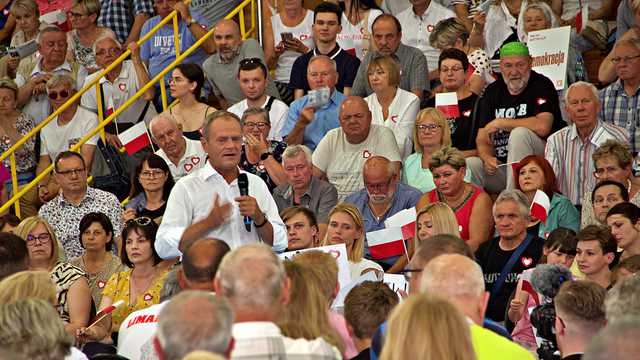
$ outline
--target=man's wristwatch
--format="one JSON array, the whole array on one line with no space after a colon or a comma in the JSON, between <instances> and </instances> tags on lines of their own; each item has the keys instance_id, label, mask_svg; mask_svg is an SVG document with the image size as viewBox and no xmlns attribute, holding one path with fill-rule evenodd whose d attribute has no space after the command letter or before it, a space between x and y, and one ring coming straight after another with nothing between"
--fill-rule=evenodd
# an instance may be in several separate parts
<instances>
[{"instance_id":1,"label":"man's wristwatch","mask_svg":"<svg viewBox=\"0 0 640 360\"><path fill-rule=\"evenodd\" d=\"M266 152L260 155L260 160L263 161L267 160L268 157L272 155L272 153L270 152Z\"/></svg>"},{"instance_id":2,"label":"man's wristwatch","mask_svg":"<svg viewBox=\"0 0 640 360\"><path fill-rule=\"evenodd\" d=\"M260 224L258 224L254 222L255 229L256 228L260 228L264 226L268 221L268 220L265 214L263 212L264 221Z\"/></svg>"}]
</instances>

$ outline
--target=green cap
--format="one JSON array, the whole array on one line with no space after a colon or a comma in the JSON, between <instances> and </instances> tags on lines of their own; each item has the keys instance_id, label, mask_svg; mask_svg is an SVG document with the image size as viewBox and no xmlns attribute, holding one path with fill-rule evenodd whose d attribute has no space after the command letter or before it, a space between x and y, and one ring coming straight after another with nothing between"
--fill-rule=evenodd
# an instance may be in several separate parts
<instances>
[{"instance_id":1,"label":"green cap","mask_svg":"<svg viewBox=\"0 0 640 360\"><path fill-rule=\"evenodd\" d=\"M502 46L500 50L500 59L508 56L530 56L529 51L527 45L521 42L511 42Z\"/></svg>"}]
</instances>

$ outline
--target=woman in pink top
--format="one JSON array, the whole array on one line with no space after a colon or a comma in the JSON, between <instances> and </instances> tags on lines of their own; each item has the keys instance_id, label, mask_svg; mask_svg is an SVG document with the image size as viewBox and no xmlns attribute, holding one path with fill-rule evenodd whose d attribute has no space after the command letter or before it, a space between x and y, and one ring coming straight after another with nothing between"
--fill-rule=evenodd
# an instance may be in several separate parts
<instances>
[{"instance_id":1,"label":"woman in pink top","mask_svg":"<svg viewBox=\"0 0 640 360\"><path fill-rule=\"evenodd\" d=\"M458 149L450 147L445 147L432 154L430 162L430 169L432 173L436 189L424 194L417 205L418 210L430 203L437 202L444 202L453 210L461 228L460 235L474 251L491 236L493 230L492 203L489 195L480 188L464 181L466 163L463 153Z\"/></svg>"}]
</instances>

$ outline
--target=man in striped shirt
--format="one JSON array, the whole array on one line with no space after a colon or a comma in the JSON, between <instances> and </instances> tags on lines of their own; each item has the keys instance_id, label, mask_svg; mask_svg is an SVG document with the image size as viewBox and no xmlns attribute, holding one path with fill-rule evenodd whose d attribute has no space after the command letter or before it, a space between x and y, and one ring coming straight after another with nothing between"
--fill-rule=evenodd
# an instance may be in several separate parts
<instances>
[{"instance_id":1,"label":"man in striped shirt","mask_svg":"<svg viewBox=\"0 0 640 360\"><path fill-rule=\"evenodd\" d=\"M595 168L591 158L596 148L610 138L624 143L628 141L628 132L623 128L601 121L598 117L600 106L597 89L592 84L584 82L576 82L569 87L565 94L566 111L572 124L556 132L548 138L545 151L545 157L549 162L554 170L560 190L566 196L576 205L581 205L583 194L593 188L596 179L593 175Z\"/></svg>"}]
</instances>

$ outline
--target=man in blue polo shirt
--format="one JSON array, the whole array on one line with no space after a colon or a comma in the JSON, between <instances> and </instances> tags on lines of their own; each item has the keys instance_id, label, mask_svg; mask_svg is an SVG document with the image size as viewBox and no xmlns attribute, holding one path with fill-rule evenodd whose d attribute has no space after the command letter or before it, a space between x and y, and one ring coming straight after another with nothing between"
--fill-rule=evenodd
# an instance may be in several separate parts
<instances>
[{"instance_id":1,"label":"man in blue polo shirt","mask_svg":"<svg viewBox=\"0 0 640 360\"><path fill-rule=\"evenodd\" d=\"M396 173L397 167L388 159L382 156L373 156L366 160L363 169L363 176L365 187L346 197L344 202L353 204L359 209L364 219L365 232L369 232L384 229L386 220L390 217L403 210L415 207L417 202L422 195L420 191L410 186L399 182ZM403 256L395 256L377 261L388 273L396 273L402 271L407 263L407 258ZM365 257L370 258L367 244L365 242Z\"/></svg>"},{"instance_id":2,"label":"man in blue polo shirt","mask_svg":"<svg viewBox=\"0 0 640 360\"><path fill-rule=\"evenodd\" d=\"M341 103L347 98L335 88L338 78L338 74L335 61L324 55L318 55L311 59L307 68L307 77L311 90L328 89L330 96L326 103L318 102L318 97L306 95L296 100L292 103L281 131L281 135L289 145L304 144L313 151L321 140L329 130L340 127L338 115Z\"/></svg>"},{"instance_id":3,"label":"man in blue polo shirt","mask_svg":"<svg viewBox=\"0 0 640 360\"><path fill-rule=\"evenodd\" d=\"M289 85L294 91L294 97L297 99L303 96L310 88L307 78L307 67L309 62L313 56L322 55L326 55L335 61L338 69L338 77L336 89L348 97L361 61L356 57L340 48L337 42L337 34L342 31L341 21L342 11L338 5L330 2L322 2L314 9L314 22L312 26L314 44L315 48L305 54L298 57L293 64Z\"/></svg>"}]
</instances>

